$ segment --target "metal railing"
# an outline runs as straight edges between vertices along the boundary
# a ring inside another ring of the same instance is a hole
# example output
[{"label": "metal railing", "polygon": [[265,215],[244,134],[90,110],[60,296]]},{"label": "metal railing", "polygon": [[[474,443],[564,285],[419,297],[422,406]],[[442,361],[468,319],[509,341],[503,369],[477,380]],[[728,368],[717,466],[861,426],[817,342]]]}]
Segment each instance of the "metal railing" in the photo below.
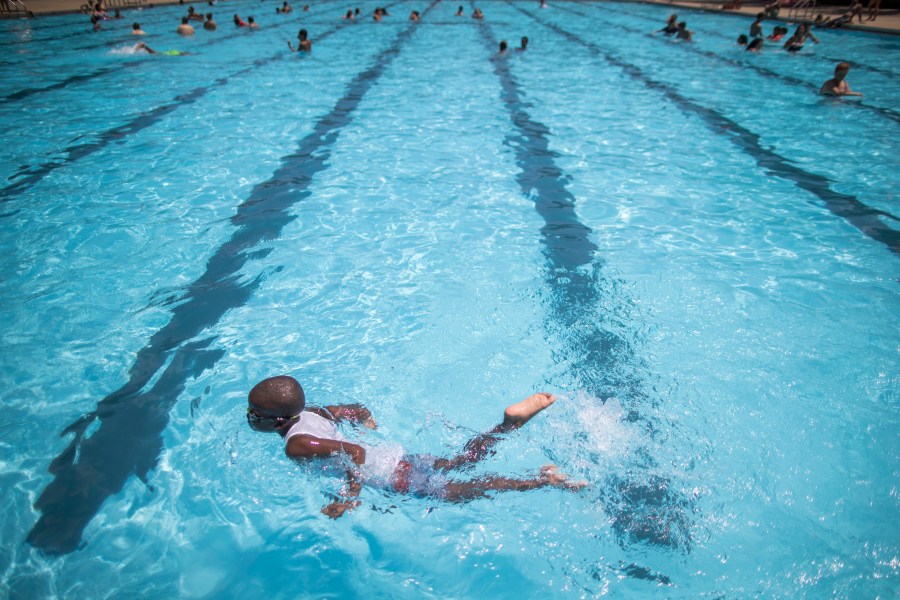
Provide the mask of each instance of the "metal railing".
[{"label": "metal railing", "polygon": [[29,16],[29,11],[22,0],[0,0],[0,17],[5,18],[15,18]]},{"label": "metal railing", "polygon": [[[133,8],[143,6],[145,0],[104,0],[103,4],[106,11],[109,12],[118,8]],[[81,5],[80,9],[82,13],[87,14],[91,13],[96,2],[96,0],[88,0],[88,2]]]},{"label": "metal railing", "polygon": [[789,18],[793,20],[810,20],[814,17],[816,8],[816,0],[800,0],[791,5],[788,14]]},{"label": "metal railing", "polygon": [[143,0],[105,0],[104,3],[107,7],[112,8],[116,8],[137,7],[143,5]]}]

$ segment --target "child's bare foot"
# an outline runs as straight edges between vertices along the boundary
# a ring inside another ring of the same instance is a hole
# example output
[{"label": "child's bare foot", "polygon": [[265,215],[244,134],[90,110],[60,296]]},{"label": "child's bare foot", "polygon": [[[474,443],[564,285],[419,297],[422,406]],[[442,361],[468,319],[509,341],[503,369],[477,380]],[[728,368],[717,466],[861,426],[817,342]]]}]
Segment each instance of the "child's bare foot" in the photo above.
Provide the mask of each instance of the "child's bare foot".
[{"label": "child's bare foot", "polygon": [[556,397],[549,393],[541,392],[532,395],[517,403],[511,405],[506,408],[504,415],[504,425],[519,427],[524,424],[534,416],[555,402]]},{"label": "child's bare foot", "polygon": [[560,472],[556,466],[551,464],[543,466],[540,473],[541,479],[553,486],[576,491],[587,486],[587,482],[582,480],[577,482],[569,481],[568,476]]}]

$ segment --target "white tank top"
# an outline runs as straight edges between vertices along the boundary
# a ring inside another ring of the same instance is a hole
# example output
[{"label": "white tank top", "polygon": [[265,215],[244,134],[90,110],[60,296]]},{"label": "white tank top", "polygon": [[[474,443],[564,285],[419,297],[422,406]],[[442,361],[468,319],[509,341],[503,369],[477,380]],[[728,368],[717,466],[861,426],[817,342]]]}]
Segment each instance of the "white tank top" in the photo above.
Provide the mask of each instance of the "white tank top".
[{"label": "white tank top", "polygon": [[[370,484],[388,485],[400,460],[404,453],[402,447],[397,444],[383,444],[376,446],[371,446],[367,444],[360,444],[366,451],[366,462],[361,468],[364,480]],[[303,411],[298,420],[288,431],[284,438],[286,445],[292,436],[301,435],[306,435],[343,442],[350,441],[342,435],[335,422],[309,411]]]},{"label": "white tank top", "polygon": [[341,434],[335,422],[309,411],[302,411],[297,422],[290,428],[285,436],[286,444],[290,438],[297,435],[309,435],[314,437],[334,440],[339,441],[347,441],[345,437]]}]

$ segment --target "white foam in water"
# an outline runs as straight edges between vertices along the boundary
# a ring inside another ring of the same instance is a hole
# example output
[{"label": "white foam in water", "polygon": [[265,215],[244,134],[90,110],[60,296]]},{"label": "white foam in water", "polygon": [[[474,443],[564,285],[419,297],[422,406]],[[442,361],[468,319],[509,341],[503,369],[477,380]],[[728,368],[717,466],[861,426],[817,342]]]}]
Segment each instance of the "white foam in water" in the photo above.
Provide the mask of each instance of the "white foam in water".
[{"label": "white foam in water", "polygon": [[368,479],[382,483],[388,482],[394,474],[395,468],[403,454],[403,447],[395,443],[385,443],[374,446],[366,445],[367,453],[364,467]]},{"label": "white foam in water", "polygon": [[601,399],[591,395],[584,391],[578,391],[570,394],[560,395],[551,417],[552,426],[558,437],[553,443],[567,449],[574,461],[566,467],[587,471],[587,476],[598,469],[602,472],[608,471],[613,463],[620,464],[625,461],[639,440],[639,433],[632,424],[625,421],[626,412],[617,398]]},{"label": "white foam in water", "polygon": [[620,457],[627,454],[635,436],[633,428],[623,421],[626,412],[615,397],[602,402],[583,393],[579,401],[583,406],[578,411],[578,422],[587,434],[590,448],[612,458]]},{"label": "white foam in water", "polygon": [[134,45],[125,45],[115,48],[111,49],[108,53],[112,55],[132,55],[140,53],[136,50]]}]

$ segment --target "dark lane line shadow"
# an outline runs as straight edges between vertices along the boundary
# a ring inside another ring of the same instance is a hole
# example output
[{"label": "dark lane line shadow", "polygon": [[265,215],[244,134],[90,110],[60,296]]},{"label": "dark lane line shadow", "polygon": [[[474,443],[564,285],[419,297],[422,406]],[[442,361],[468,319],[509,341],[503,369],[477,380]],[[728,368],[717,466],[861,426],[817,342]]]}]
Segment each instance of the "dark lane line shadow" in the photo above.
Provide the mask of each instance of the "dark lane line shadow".
[{"label": "dark lane line shadow", "polygon": [[[108,497],[119,492],[132,474],[144,477],[156,464],[162,444],[162,433],[168,421],[168,413],[188,377],[194,377],[214,364],[222,354],[207,350],[189,369],[170,367],[159,381],[166,381],[161,392],[141,392],[168,361],[196,355],[197,347],[206,347],[211,341],[188,343],[216,323],[230,310],[243,306],[263,282],[263,274],[251,279],[242,278],[240,271],[249,261],[262,259],[272,251],[261,244],[278,239],[284,227],[297,218],[290,209],[312,195],[311,184],[314,177],[328,168],[332,148],[342,129],[351,123],[362,99],[384,73],[416,28],[414,22],[396,36],[390,46],[376,57],[370,67],[353,78],[344,95],[328,114],[319,119],[313,131],[300,141],[295,152],[282,158],[282,165],[268,181],[256,185],[231,219],[236,231],[208,260],[206,270],[198,279],[186,287],[186,294],[175,303],[171,320],[151,337],[149,343],[138,352],[127,383],[100,401],[96,410],[69,425],[61,435],[74,434],[74,440],[50,465],[54,478],[34,504],[42,513],[28,535],[26,542],[48,554],[64,554],[78,549],[85,528]],[[434,0],[422,13],[427,14],[439,0]]]},{"label": "dark lane line shadow", "polygon": [[[514,129],[507,137],[506,144],[514,153],[520,171],[516,178],[524,197],[531,199],[545,224],[541,229],[541,241],[547,261],[545,279],[549,291],[551,322],[544,325],[556,329],[566,349],[556,359],[567,366],[566,371],[573,381],[595,398],[626,397],[635,405],[645,402],[638,375],[622,365],[640,362],[633,342],[608,326],[609,315],[601,314],[605,294],[617,294],[618,284],[605,275],[596,244],[590,239],[592,229],[580,221],[576,213],[576,198],[566,187],[571,178],[556,164],[556,154],[550,147],[551,132],[548,127],[532,118],[517,79],[511,70],[508,56],[495,53],[490,60],[501,85],[501,98]],[[609,515],[620,543],[642,542],[688,553],[692,545],[691,533],[693,504],[664,478],[647,475],[656,465],[648,453],[642,453],[640,467],[628,472],[611,474],[606,477],[602,506]],[[496,52],[497,41],[488,25],[480,20],[479,29],[488,52]],[[626,418],[649,429],[653,427],[633,407]]]},{"label": "dark lane line shadow", "polygon": [[65,88],[73,84],[96,79],[111,73],[119,72],[126,68],[132,68],[142,63],[136,62],[128,62],[104,67],[87,73],[73,75],[65,79],[43,87],[25,88],[12,93],[4,97],[0,98],[0,105],[15,102],[37,94]]},{"label": "dark lane line shadow", "polygon": [[816,196],[831,213],[843,219],[868,237],[883,244],[894,254],[900,254],[900,231],[887,226],[881,219],[900,221],[897,217],[887,212],[870,207],[854,196],[831,190],[829,179],[806,171],[796,166],[788,159],[764,147],[760,142],[760,137],[715,110],[705,107],[682,95],[672,86],[652,79],[637,67],[617,58],[596,45],[554,24],[539,18],[528,11],[514,7],[543,26],[584,47],[593,55],[618,68],[634,80],[648,88],[659,92],[686,114],[698,116],[713,133],[724,136],[755,161],[766,173],[794,183],[799,188]]}]

